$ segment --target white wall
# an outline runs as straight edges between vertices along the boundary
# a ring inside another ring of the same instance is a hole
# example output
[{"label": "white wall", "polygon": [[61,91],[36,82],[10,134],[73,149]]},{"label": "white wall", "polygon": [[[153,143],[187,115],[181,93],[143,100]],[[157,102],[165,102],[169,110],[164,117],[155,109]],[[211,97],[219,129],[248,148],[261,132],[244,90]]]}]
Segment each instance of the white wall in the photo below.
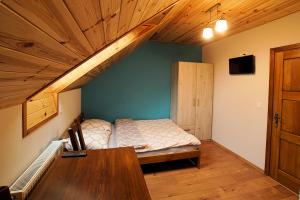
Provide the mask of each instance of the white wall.
[{"label": "white wall", "polygon": [[68,127],[72,122],[81,112],[81,90],[79,89],[59,94],[59,115],[51,120],[41,127],[36,130],[32,133],[24,138],[22,138],[22,106],[18,105],[0,110],[0,162],[0,185],[10,185],[46,147],[49,143],[52,140],[59,137]]},{"label": "white wall", "polygon": [[[269,79],[269,66],[270,48],[288,45],[300,42],[300,11],[293,14],[266,24],[207,45],[203,47],[203,58],[205,62],[209,62],[214,64],[215,71],[214,78],[214,101],[213,124],[213,140],[221,144],[264,170],[267,121],[268,93]],[[228,59],[232,57],[237,57],[242,55],[243,53],[256,55],[256,70],[255,75],[243,75],[233,76],[229,75]]]}]

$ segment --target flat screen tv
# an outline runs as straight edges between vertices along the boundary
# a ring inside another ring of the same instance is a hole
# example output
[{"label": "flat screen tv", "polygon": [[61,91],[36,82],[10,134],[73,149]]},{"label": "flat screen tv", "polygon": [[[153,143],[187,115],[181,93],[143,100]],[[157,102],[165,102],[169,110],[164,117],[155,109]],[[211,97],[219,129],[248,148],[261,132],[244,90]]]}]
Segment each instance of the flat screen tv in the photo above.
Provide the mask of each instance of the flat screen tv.
[{"label": "flat screen tv", "polygon": [[238,74],[254,74],[255,72],[255,56],[251,55],[247,55],[249,56],[244,56],[240,57],[232,58],[229,59],[229,73],[233,75]]}]

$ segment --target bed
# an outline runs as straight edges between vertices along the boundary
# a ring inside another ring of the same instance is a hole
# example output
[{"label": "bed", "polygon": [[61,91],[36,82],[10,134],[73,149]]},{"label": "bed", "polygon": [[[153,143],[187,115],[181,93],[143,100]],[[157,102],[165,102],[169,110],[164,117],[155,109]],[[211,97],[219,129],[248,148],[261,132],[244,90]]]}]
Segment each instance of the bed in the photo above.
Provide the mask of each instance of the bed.
[{"label": "bed", "polygon": [[[149,120],[140,120],[124,119],[116,120],[115,124],[108,125],[105,121],[98,119],[84,120],[82,115],[76,119],[69,130],[70,138],[69,142],[77,151],[79,148],[79,143],[73,143],[77,137],[80,141],[84,139],[87,144],[83,149],[100,149],[130,146],[134,147],[138,158],[141,164],[146,164],[170,161],[185,159],[191,159],[199,169],[200,165],[200,157],[201,153],[200,148],[201,143],[197,138],[183,130],[169,119]],[[75,137],[76,132],[82,133]],[[84,138],[82,135],[83,131]]]}]

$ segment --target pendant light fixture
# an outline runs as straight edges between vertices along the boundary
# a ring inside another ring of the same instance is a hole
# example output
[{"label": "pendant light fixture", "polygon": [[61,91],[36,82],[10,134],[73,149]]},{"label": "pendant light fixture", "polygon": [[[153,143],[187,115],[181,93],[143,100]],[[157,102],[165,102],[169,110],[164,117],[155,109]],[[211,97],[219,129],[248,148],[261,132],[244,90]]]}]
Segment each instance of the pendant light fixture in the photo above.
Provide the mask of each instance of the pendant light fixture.
[{"label": "pendant light fixture", "polygon": [[215,26],[215,31],[221,33],[225,32],[228,28],[227,20],[222,16],[221,18],[218,18],[218,11],[219,13],[218,7],[221,5],[218,5],[217,8],[217,20]]},{"label": "pendant light fixture", "polygon": [[213,33],[213,29],[211,27],[207,27],[203,29],[203,33],[202,34],[203,38],[208,39],[212,38],[214,34]]},{"label": "pendant light fixture", "polygon": [[202,37],[205,39],[207,39],[207,40],[212,38],[214,36],[213,29],[210,27],[209,26],[211,22],[211,10],[209,10],[210,14],[210,19],[208,25],[207,23],[207,27],[204,28],[202,33]]},{"label": "pendant light fixture", "polygon": [[211,39],[214,35],[214,32],[210,25],[213,21],[212,22],[211,17],[212,11],[216,9],[217,13],[217,16],[215,22],[216,20],[215,26],[214,28],[216,32],[221,33],[225,32],[228,28],[228,24],[226,19],[222,15],[219,19],[218,14],[219,10],[218,9],[221,4],[219,3],[217,3],[206,11],[206,13],[210,12],[210,19],[208,23],[204,29],[203,29],[202,33],[202,37],[207,40]]},{"label": "pendant light fixture", "polygon": [[221,33],[225,32],[228,28],[227,20],[225,19],[220,19],[216,21],[215,30],[217,32]]}]

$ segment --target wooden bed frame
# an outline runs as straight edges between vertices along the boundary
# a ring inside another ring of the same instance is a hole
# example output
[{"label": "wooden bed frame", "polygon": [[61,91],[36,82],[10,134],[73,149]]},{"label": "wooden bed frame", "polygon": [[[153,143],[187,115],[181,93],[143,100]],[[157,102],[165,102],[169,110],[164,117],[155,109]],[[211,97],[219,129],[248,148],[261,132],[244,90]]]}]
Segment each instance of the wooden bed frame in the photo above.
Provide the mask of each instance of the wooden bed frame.
[{"label": "wooden bed frame", "polygon": [[[196,164],[197,167],[200,168],[200,161],[201,155],[200,144],[198,148],[194,148],[191,150],[184,150],[181,152],[171,152],[171,153],[167,150],[162,150],[145,153],[137,153],[137,156],[139,161],[141,165],[146,164],[156,163],[163,162],[178,160],[187,159],[197,159]],[[80,114],[74,121],[68,131],[73,148],[75,151],[80,150],[85,150],[85,146],[84,139],[82,135],[81,125],[80,125],[84,120],[84,115]],[[79,139],[79,143],[78,144],[77,138]],[[77,134],[78,137],[76,137],[76,132]],[[178,149],[181,148],[180,146]],[[80,143],[80,148],[79,146]]]}]

